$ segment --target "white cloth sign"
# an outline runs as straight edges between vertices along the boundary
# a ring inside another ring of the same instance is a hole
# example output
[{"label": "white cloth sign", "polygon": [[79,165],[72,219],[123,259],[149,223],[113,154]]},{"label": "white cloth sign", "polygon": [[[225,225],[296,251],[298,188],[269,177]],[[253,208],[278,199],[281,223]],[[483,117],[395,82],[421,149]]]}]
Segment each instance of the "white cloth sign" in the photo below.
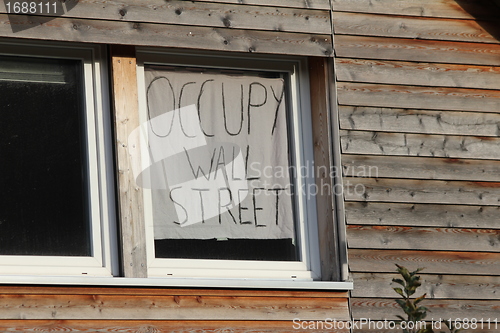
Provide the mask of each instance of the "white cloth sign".
[{"label": "white cloth sign", "polygon": [[147,106],[149,121],[134,131],[129,138],[130,155],[142,155],[141,162],[133,161],[137,184],[145,188],[151,188],[155,239],[269,239],[294,238],[293,198],[289,173],[289,151],[286,117],[286,94],[283,79],[172,71],[153,67],[145,69]]}]

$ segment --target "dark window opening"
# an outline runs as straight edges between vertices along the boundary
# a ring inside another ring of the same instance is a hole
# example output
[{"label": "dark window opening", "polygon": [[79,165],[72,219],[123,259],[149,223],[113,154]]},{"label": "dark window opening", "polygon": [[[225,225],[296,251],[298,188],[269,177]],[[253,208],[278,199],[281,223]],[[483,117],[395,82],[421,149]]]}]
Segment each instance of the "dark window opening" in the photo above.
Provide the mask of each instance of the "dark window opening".
[{"label": "dark window opening", "polygon": [[85,142],[83,68],[82,62],[77,60],[46,59],[0,56],[0,189],[0,255],[91,256],[87,167]]}]

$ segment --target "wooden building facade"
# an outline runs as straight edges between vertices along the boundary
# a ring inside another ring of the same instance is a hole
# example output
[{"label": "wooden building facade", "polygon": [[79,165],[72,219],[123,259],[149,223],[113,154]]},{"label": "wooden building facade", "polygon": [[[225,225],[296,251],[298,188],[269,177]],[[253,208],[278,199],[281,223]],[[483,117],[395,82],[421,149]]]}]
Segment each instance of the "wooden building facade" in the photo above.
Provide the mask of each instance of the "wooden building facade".
[{"label": "wooden building facade", "polygon": [[[388,282],[394,277],[394,262],[412,268],[424,267],[422,292],[427,292],[428,318],[474,318],[478,320],[497,317],[499,312],[499,222],[498,131],[500,104],[500,13],[498,4],[493,1],[334,1],[334,23],[339,112],[345,181],[364,185],[367,190],[360,196],[345,196],[346,222],[348,226],[349,265],[355,287],[351,294],[351,309],[353,318],[383,319],[396,310],[397,305],[393,300],[394,292]],[[356,174],[363,165],[377,167],[369,174]],[[494,332],[496,328],[478,327],[475,331]]]},{"label": "wooden building facade", "polygon": [[[109,277],[73,276],[56,277],[50,272],[18,274],[0,268],[0,332],[8,332],[342,332],[392,332],[378,328],[314,327],[315,323],[331,319],[347,322],[394,320],[399,313],[391,283],[397,263],[412,269],[424,266],[422,292],[426,292],[430,319],[476,319],[499,324],[476,329],[472,332],[497,332],[500,328],[500,3],[495,0],[204,0],[189,1],[137,0],[105,1],[77,0],[56,1],[64,12],[26,13],[13,11],[14,2],[0,2],[0,56],[9,48],[24,50],[62,47],[85,48],[87,44],[102,51],[99,66],[103,77],[93,95],[103,105],[109,105],[109,122],[98,123],[112,142],[110,155],[96,155],[96,160],[105,165],[100,181],[111,168],[110,185],[100,191],[108,191],[112,199],[106,216],[117,221],[102,234],[115,233],[106,262],[112,272]],[[316,174],[312,181],[317,187],[343,185],[344,190],[317,193],[314,208],[319,273],[306,282],[292,276],[292,282],[274,278],[232,278],[224,286],[224,279],[156,279],[148,272],[147,234],[144,192],[136,183],[128,144],[132,131],[141,125],[140,111],[144,69],[141,55],[168,54],[187,59],[192,54],[225,61],[256,62],[255,68],[267,68],[284,61],[306,64],[307,95],[302,101],[308,102],[310,146],[302,146],[318,169],[342,171]]]}]

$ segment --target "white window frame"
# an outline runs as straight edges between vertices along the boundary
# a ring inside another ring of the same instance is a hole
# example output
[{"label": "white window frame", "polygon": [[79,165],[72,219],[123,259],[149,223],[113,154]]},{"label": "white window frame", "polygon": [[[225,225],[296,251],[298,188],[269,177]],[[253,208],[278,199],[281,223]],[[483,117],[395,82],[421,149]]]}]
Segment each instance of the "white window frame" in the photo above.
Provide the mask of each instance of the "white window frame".
[{"label": "white window frame", "polygon": [[117,243],[115,219],[113,172],[112,139],[110,131],[111,125],[107,87],[107,80],[106,55],[102,47],[67,43],[21,42],[0,39],[0,55],[35,57],[45,59],[66,59],[81,60],[83,64],[85,98],[84,102],[87,156],[87,164],[89,204],[89,214],[91,222],[91,256],[87,257],[76,256],[0,255],[0,261],[1,275],[88,276],[108,277],[118,274]]},{"label": "white window frame", "polygon": [[[304,193],[297,196],[296,217],[298,225],[296,238],[299,249],[300,261],[289,262],[279,261],[202,260],[194,259],[173,259],[155,258],[151,191],[143,188],[146,231],[147,268],[149,277],[180,278],[202,278],[255,279],[309,281],[321,279],[316,203],[315,198]],[[141,124],[147,122],[146,89],[144,71],[144,65],[190,66],[206,68],[262,71],[288,73],[290,78],[291,123],[292,127],[289,138],[297,170],[302,170],[301,167],[311,167],[314,161],[313,150],[308,68],[306,58],[262,56],[232,56],[216,53],[209,54],[177,51],[160,51],[150,48],[137,48],[137,73],[139,108],[139,120]],[[297,189],[308,188],[307,184],[315,184],[314,174],[309,171],[305,177],[295,179]]]}]

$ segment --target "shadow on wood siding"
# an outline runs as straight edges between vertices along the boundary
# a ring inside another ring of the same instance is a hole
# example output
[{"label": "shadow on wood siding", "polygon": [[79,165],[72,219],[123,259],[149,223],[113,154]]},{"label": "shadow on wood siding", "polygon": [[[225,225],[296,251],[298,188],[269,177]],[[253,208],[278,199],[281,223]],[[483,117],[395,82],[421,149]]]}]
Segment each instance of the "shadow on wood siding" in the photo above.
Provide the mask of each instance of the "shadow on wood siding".
[{"label": "shadow on wood siding", "polygon": [[[490,34],[498,40],[500,40],[500,0],[456,0],[457,4],[459,5],[476,19],[478,24]],[[492,20],[483,20],[482,12],[489,12],[489,17],[497,17]],[[478,8],[484,8],[484,11],[480,10],[478,12]]]}]

